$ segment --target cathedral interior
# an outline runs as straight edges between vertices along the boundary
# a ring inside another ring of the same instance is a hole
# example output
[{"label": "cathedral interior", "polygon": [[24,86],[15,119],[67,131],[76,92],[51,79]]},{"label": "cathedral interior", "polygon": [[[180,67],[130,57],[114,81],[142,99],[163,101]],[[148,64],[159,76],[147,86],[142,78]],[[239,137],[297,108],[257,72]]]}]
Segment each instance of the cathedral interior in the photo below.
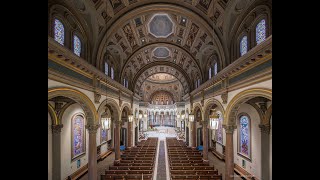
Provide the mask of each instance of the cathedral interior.
[{"label": "cathedral interior", "polygon": [[109,180],[113,179],[148,180],[185,180],[190,179],[239,180],[243,179],[272,180],[272,0],[48,0],[48,180]]}]

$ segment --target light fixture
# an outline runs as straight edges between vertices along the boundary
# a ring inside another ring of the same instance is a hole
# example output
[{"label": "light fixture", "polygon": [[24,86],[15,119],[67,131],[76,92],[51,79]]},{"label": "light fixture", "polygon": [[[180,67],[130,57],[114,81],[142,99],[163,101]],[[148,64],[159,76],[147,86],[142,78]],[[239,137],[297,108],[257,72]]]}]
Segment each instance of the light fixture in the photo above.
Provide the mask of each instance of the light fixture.
[{"label": "light fixture", "polygon": [[111,119],[110,115],[109,115],[107,110],[107,106],[106,105],[105,111],[101,116],[101,125],[104,131],[105,130],[110,129]]},{"label": "light fixture", "polygon": [[145,112],[144,114],[144,118],[147,118],[147,113]]},{"label": "light fixture", "polygon": [[189,120],[190,122],[194,122],[194,116],[191,112],[189,115]]},{"label": "light fixture", "polygon": [[139,115],[139,119],[142,119],[142,114],[140,113]]},{"label": "light fixture", "polygon": [[183,114],[182,113],[181,117],[184,121],[185,115],[186,114]]},{"label": "light fixture", "polygon": [[214,110],[213,108],[212,113],[209,117],[210,127],[210,129],[216,130],[218,129],[219,119],[219,114],[217,114],[215,108]]},{"label": "light fixture", "polygon": [[133,114],[129,114],[131,115],[128,115],[128,120],[129,122],[133,122]]},{"label": "light fixture", "polygon": [[177,114],[177,119],[180,119],[180,114]]}]

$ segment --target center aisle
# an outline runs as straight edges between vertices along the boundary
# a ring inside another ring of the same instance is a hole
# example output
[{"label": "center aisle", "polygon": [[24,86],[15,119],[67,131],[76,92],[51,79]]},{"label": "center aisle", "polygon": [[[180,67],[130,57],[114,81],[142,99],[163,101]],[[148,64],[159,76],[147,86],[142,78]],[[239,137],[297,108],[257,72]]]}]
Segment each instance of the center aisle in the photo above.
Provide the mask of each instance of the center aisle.
[{"label": "center aisle", "polygon": [[160,180],[164,180],[168,179],[166,177],[166,164],[165,151],[164,140],[162,140],[160,141],[159,150],[158,166],[157,169],[157,178],[155,179]]}]

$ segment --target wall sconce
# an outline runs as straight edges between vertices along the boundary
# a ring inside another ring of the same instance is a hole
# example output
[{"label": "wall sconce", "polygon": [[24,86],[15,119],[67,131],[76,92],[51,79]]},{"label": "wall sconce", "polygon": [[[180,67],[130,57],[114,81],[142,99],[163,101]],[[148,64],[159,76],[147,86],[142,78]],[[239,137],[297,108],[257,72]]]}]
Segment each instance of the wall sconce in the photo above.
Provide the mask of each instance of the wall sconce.
[{"label": "wall sconce", "polygon": [[144,114],[144,118],[147,118],[147,113],[145,112]]},{"label": "wall sconce", "polygon": [[142,114],[139,114],[139,119],[142,119]]}]

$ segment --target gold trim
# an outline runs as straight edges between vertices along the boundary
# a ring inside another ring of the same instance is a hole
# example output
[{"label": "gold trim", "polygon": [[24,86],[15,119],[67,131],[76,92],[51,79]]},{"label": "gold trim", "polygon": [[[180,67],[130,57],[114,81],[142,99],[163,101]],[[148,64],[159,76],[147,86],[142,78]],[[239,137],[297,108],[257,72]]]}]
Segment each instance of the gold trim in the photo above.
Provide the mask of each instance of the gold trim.
[{"label": "gold trim", "polygon": [[[251,96],[261,96],[265,97],[269,99],[272,99],[272,91],[271,89],[263,88],[252,88],[243,91],[235,95],[229,103],[227,107],[225,112],[226,112],[224,116],[224,123],[222,124],[229,125],[233,125],[228,123],[230,123],[229,117],[231,116],[231,114],[231,112],[234,106],[235,105],[241,100],[246,97]],[[236,116],[234,115],[232,115],[232,116]]]},{"label": "gold trim", "polygon": [[59,119],[58,119],[55,111],[53,107],[51,107],[53,106],[49,104],[49,101],[48,103],[48,107],[49,113],[51,117],[51,120],[53,125],[57,125],[60,124],[59,121]]},{"label": "gold trim", "polygon": [[63,62],[65,61],[61,59],[52,54],[48,54],[48,58],[53,61],[65,67],[77,72],[78,73],[79,73],[89,78],[93,79],[93,75],[90,74],[85,72],[84,71],[77,68],[65,62]]},{"label": "gold trim", "polygon": [[234,73],[229,76],[229,80],[230,79],[238,75],[243,73],[244,72],[249,70],[261,64],[270,60],[271,60],[272,56],[272,54],[268,54],[257,61],[251,64],[250,64],[247,66]]},{"label": "gold trim", "polygon": [[58,88],[53,88],[48,90],[48,100],[49,100],[55,96],[51,95],[51,97],[49,93],[55,93],[55,92],[59,94],[60,92],[58,91],[62,91],[61,94],[62,95],[64,95],[63,91],[75,93],[86,103],[92,112],[94,117],[93,122],[93,123],[98,122],[98,117],[95,106],[93,104],[91,100],[83,93],[77,90],[65,87],[62,87]]}]

